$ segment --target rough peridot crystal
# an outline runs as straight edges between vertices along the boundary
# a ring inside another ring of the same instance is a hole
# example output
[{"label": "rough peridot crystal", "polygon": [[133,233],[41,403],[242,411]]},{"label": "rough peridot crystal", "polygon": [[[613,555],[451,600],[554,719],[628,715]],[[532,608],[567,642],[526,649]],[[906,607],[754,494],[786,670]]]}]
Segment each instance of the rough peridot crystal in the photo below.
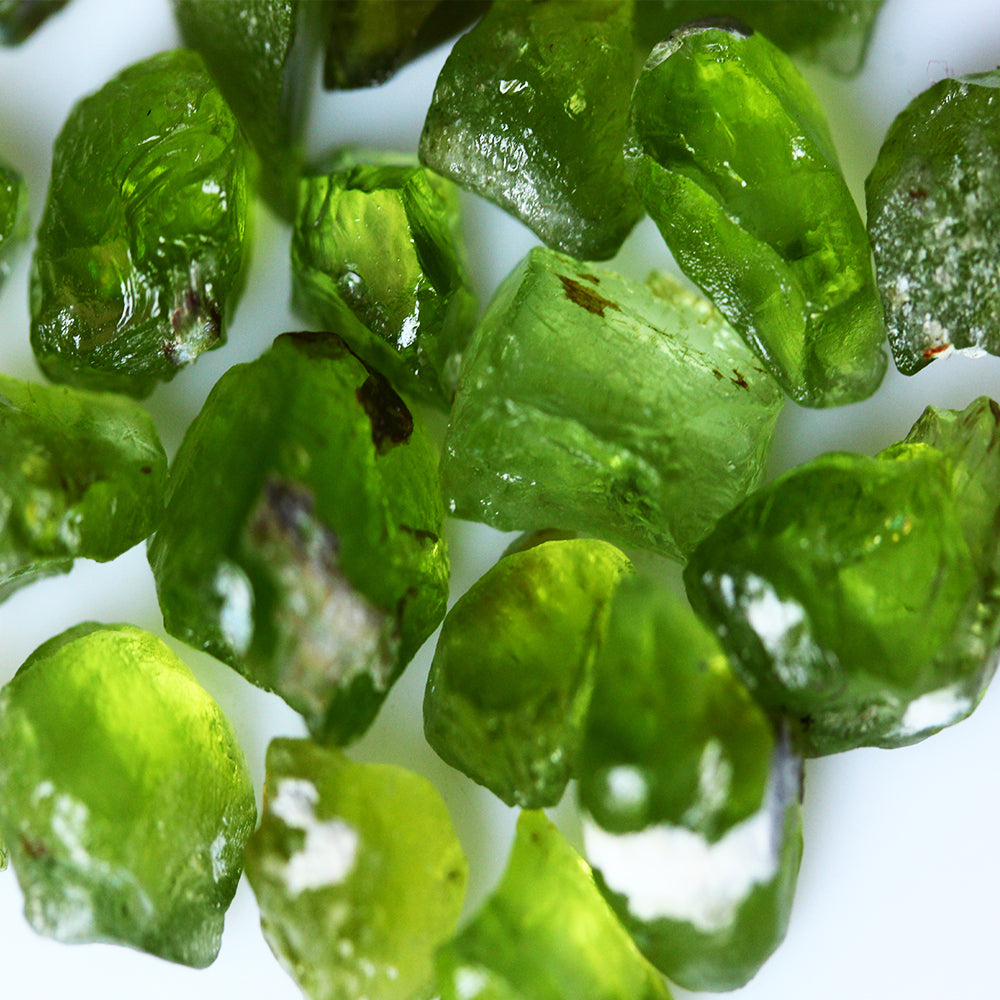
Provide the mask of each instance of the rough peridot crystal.
[{"label": "rough peridot crystal", "polygon": [[124,944],[188,966],[205,967],[218,953],[225,912],[240,878],[244,845],[256,822],[254,794],[246,764],[228,719],[161,639],[132,626],[87,624],[76,626],[39,647],[0,693],[0,827],[24,895],[26,917],[36,931],[63,941],[106,941]]},{"label": "rough peridot crystal", "polygon": [[311,1000],[424,1000],[432,996],[434,950],[455,932],[465,894],[467,863],[441,796],[424,778],[396,766],[352,763],[340,753],[305,741],[275,740],[268,749],[264,818],[247,847],[247,874],[260,905],[262,930],[276,957]]},{"label": "rough peridot crystal", "polygon": [[70,0],[0,0],[0,45],[17,45],[24,41],[49,17],[63,8]]},{"label": "rough peridot crystal", "polygon": [[654,50],[638,80],[633,95],[626,159],[635,187],[682,270],[709,295],[794,400],[806,406],[833,406],[865,399],[879,386],[886,367],[882,311],[874,281],[867,233],[843,177],[822,108],[788,57],[759,34],[746,34],[740,27],[694,25],[681,29]]},{"label": "rough peridot crystal", "polygon": [[23,178],[19,172],[5,163],[0,163],[0,287],[10,273],[10,261],[15,252],[24,242],[28,234],[27,191]]},{"label": "rough peridot crystal", "polygon": [[48,199],[38,233],[31,277],[32,346],[42,370],[53,380],[144,396],[204,351],[224,342],[225,325],[241,288],[247,218],[245,171],[248,150],[239,125],[196,52],[177,50],[159,54],[127,68],[99,91],[77,103],[56,140]]}]

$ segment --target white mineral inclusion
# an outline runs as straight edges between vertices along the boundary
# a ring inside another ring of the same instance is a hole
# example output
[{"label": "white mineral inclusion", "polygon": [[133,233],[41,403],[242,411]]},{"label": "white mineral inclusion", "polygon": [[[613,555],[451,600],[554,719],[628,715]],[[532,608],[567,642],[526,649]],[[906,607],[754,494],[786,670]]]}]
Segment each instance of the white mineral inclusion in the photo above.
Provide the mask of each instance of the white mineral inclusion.
[{"label": "white mineral inclusion", "polygon": [[237,654],[243,655],[249,647],[253,632],[252,612],[253,608],[253,593],[249,580],[240,568],[230,563],[223,563],[218,569],[213,582],[214,589],[221,601],[218,618],[220,628],[226,641]]},{"label": "white mineral inclusion", "polygon": [[489,985],[489,980],[486,974],[477,969],[465,967],[457,969],[454,979],[455,989],[457,1000],[473,1000],[481,995]]},{"label": "white mineral inclusion", "polygon": [[696,801],[684,812],[683,822],[687,825],[694,827],[707,821],[724,807],[730,793],[733,771],[731,763],[727,758],[723,745],[717,739],[711,739],[706,742],[699,761],[698,789]]},{"label": "white mineral inclusion", "polygon": [[619,765],[609,769],[606,776],[609,796],[620,806],[635,809],[644,805],[648,797],[648,787],[644,775],[637,769],[627,765]]},{"label": "white mineral inclusion", "polygon": [[912,737],[931,729],[943,728],[958,722],[970,713],[973,707],[973,700],[961,685],[952,685],[925,694],[910,703],[902,719],[892,735],[899,738]]}]

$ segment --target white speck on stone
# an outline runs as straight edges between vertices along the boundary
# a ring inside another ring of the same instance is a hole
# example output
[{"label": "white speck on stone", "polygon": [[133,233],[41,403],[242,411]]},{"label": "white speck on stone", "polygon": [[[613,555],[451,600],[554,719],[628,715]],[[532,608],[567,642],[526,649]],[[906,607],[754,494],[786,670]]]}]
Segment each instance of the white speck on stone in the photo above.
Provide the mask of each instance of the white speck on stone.
[{"label": "white speck on stone", "polygon": [[470,1000],[479,995],[488,985],[488,978],[481,970],[465,967],[457,970],[455,977],[455,987],[458,1000]]},{"label": "white speck on stone", "polygon": [[646,803],[648,796],[648,788],[646,780],[640,771],[632,766],[620,765],[612,768],[608,771],[607,778],[608,789],[611,797],[623,806],[631,808],[638,808]]},{"label": "white speck on stone", "polygon": [[214,580],[214,588],[222,603],[219,612],[219,625],[225,639],[237,654],[243,654],[249,646],[253,632],[253,594],[251,585],[243,571],[236,564],[224,563],[219,567]]},{"label": "white speck on stone", "polygon": [[973,707],[972,699],[961,687],[952,685],[923,695],[909,704],[899,725],[893,733],[895,737],[906,738],[918,735],[929,730],[942,728],[954,724],[970,713]]},{"label": "white speck on stone", "polygon": [[213,880],[217,883],[221,881],[226,875],[228,871],[228,865],[225,856],[225,850],[227,846],[227,839],[224,833],[220,832],[213,841],[210,846],[210,856],[212,867]]}]

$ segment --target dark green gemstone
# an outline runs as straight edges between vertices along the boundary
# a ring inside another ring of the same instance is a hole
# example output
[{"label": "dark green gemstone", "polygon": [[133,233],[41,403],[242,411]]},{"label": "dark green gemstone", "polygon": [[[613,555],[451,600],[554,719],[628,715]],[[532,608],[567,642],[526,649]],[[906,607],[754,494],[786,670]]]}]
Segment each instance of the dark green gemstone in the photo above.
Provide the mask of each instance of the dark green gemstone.
[{"label": "dark green gemstone", "polygon": [[21,174],[9,165],[0,163],[0,287],[9,274],[11,259],[24,243],[28,235],[28,204],[27,189]]},{"label": "dark green gemstone", "polygon": [[17,45],[27,39],[43,22],[66,6],[69,0],[0,0],[0,45]]}]

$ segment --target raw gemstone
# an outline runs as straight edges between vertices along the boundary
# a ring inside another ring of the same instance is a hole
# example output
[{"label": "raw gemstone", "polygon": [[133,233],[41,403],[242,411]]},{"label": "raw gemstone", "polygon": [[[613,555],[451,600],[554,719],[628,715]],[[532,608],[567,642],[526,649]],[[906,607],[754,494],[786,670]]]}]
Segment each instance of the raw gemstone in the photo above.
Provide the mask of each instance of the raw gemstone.
[{"label": "raw gemstone", "polygon": [[448,411],[453,397],[462,351],[479,312],[462,240],[457,189],[450,182],[413,163],[379,157],[380,162],[364,163],[364,153],[343,156],[330,172],[300,180],[299,205],[291,245],[294,307],[314,326],[339,333],[364,360],[386,374],[399,390]]},{"label": "raw gemstone", "polygon": [[503,879],[480,910],[454,939],[439,950],[437,958],[438,984],[441,1000],[669,1000],[670,994],[658,973],[645,961],[600,894],[587,865],[541,812],[523,812],[518,821],[516,837]]},{"label": "raw gemstone", "polygon": [[506,804],[538,809],[558,803],[574,770],[593,680],[592,667],[602,639],[608,604],[622,576],[632,569],[622,552],[600,540],[579,539],[546,542],[506,555],[461,597],[446,617],[430,671],[424,701],[424,729],[429,744],[448,763],[498,795]]},{"label": "raw gemstone", "polygon": [[276,957],[311,1000],[415,1000],[431,996],[434,950],[455,932],[465,894],[467,863],[441,796],[426,779],[396,766],[352,763],[340,753],[305,741],[278,739],[268,748],[263,821],[247,847],[247,874],[260,906],[263,933]]},{"label": "raw gemstone", "polygon": [[203,352],[223,344],[226,322],[241,289],[247,215],[245,171],[248,151],[239,126],[196,52],[177,50],[161,53],[127,68],[98,92],[76,104],[56,141],[48,199],[39,229],[31,276],[32,346],[41,369],[53,380],[143,396]]},{"label": "raw gemstone", "polygon": [[501,285],[467,347],[442,459],[444,489],[450,513],[507,530],[556,527],[592,534],[620,545],[650,548],[681,559],[724,513],[758,483],[783,395],[746,346],[709,303],[661,275],[645,285],[536,247]]},{"label": "raw gemstone", "polygon": [[17,45],[25,40],[49,17],[63,8],[70,0],[0,0],[0,45]]},{"label": "raw gemstone", "polygon": [[69,571],[74,558],[84,557],[103,562],[113,559],[151,534],[162,512],[167,460],[151,418],[137,403],[119,396],[29,383],[0,374],[0,600],[39,577]]},{"label": "raw gemstone", "polygon": [[729,990],[745,985],[784,938],[802,850],[800,803],[801,761],[790,752],[786,736],[778,731],[733,672],[718,642],[681,599],[646,576],[624,580],[613,598],[605,640],[597,656],[594,687],[578,768],[580,806],[584,815],[584,843],[603,890],[644,953],[669,978],[690,990]]},{"label": "raw gemstone", "polygon": [[865,399],[879,386],[886,367],[882,313],[873,275],[867,234],[841,172],[821,106],[788,57],[759,34],[745,34],[738,26],[718,27],[695,25],[680,30],[652,52],[633,93],[626,159],[634,185],[682,270],[710,296],[795,401],[808,406],[833,406]]},{"label": "raw gemstone", "polygon": [[10,262],[14,254],[25,241],[28,235],[28,204],[27,189],[20,173],[7,164],[0,163],[0,287],[10,273]]},{"label": "raw gemstone", "polygon": [[986,73],[942,80],[915,98],[893,122],[866,185],[868,222],[875,258],[876,277],[884,306],[890,344],[898,370],[911,376],[933,360],[957,350],[974,356],[983,352],[1000,355],[1000,277],[995,260],[1000,231],[1000,69]]},{"label": "raw gemstone", "polygon": [[68,942],[97,941],[121,943],[178,963],[199,967],[210,965],[218,952],[225,914],[240,878],[244,845],[256,822],[254,794],[246,763],[229,721],[163,641],[131,625],[85,623],[63,633],[39,647],[0,693],[0,825],[24,896],[26,918],[37,932]]},{"label": "raw gemstone", "polygon": [[631,4],[620,0],[558,0],[529,4],[514,0],[496,0],[480,23],[457,41],[438,79],[420,142],[420,158],[427,166],[505,209],[534,231],[547,246],[587,259],[605,259],[614,255],[643,212],[626,178],[621,146],[625,135],[629,96],[634,80]]},{"label": "raw gemstone", "polygon": [[323,741],[345,743],[364,733],[396,678],[444,615],[448,588],[448,565],[435,450],[425,431],[381,375],[365,367],[333,334],[286,334],[258,361],[230,369],[218,383],[186,434],[170,472],[166,513],[148,550],[167,631],[226,662],[258,686],[273,691],[304,716],[311,733]]}]

